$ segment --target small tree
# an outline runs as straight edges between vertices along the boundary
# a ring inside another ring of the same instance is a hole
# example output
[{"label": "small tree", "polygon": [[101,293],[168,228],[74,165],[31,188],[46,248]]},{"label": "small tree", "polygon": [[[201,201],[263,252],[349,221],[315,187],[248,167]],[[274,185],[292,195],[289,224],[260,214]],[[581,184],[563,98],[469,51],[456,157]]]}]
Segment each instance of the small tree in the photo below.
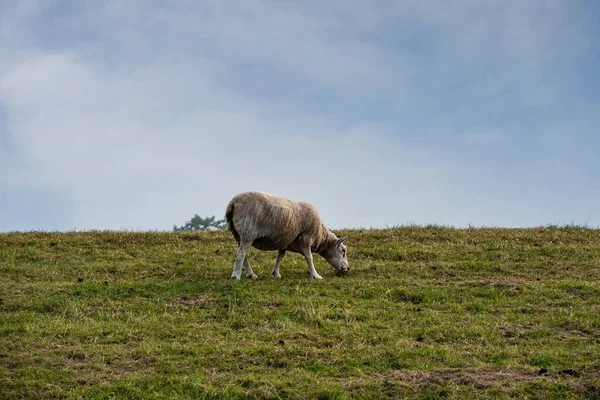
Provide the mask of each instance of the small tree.
[{"label": "small tree", "polygon": [[173,227],[174,232],[199,231],[204,231],[219,230],[224,229],[226,225],[224,219],[216,220],[216,216],[207,217],[203,218],[196,214],[190,219],[192,220],[186,222],[183,226],[179,227],[175,225]]}]

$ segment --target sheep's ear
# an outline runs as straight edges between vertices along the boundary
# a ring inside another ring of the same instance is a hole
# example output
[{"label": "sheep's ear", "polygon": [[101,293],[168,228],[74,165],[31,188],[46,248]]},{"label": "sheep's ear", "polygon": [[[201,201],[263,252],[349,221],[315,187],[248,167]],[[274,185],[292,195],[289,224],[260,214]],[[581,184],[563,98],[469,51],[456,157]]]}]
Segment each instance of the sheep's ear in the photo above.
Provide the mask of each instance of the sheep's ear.
[{"label": "sheep's ear", "polygon": [[345,236],[341,238],[340,237],[337,241],[339,245],[340,244],[346,239],[346,236]]}]

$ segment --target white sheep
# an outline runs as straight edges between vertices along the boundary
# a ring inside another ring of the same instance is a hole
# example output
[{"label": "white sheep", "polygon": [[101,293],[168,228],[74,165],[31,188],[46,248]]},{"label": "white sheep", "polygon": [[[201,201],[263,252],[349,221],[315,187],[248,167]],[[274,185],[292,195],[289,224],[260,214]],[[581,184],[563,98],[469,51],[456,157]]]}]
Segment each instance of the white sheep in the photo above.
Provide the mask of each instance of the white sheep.
[{"label": "white sheep", "polygon": [[255,279],[259,278],[254,273],[248,262],[247,252],[250,246],[262,250],[271,251],[278,250],[278,255],[272,273],[273,278],[280,278],[279,268],[287,250],[302,254],[305,258],[308,264],[311,277],[317,279],[323,279],[314,268],[312,253],[320,254],[340,273],[347,273],[349,269],[346,253],[346,246],[342,243],[346,237],[338,238],[324,225],[314,206],[305,202],[299,202],[261,192],[242,192],[235,196],[229,203],[226,210],[226,216],[227,226],[233,235],[238,245],[237,256],[232,276],[235,279],[240,279],[243,267],[248,278]]}]

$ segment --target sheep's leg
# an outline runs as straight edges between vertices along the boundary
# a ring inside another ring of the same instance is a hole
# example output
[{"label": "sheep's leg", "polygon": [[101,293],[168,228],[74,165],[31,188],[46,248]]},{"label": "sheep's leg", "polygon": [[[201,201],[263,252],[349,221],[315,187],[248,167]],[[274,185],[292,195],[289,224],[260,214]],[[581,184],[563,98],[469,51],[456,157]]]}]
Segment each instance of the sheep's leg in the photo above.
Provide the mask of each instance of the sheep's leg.
[{"label": "sheep's leg", "polygon": [[272,276],[275,278],[281,278],[279,271],[280,266],[286,252],[286,250],[279,250],[276,262],[272,272]]},{"label": "sheep's leg", "polygon": [[253,271],[250,265],[249,264],[248,256],[246,255],[243,266],[245,270],[246,276],[247,278],[254,279],[258,279],[258,277]]},{"label": "sheep's leg", "polygon": [[243,264],[246,257],[248,248],[249,248],[250,244],[242,242],[240,242],[238,246],[238,251],[236,260],[231,278],[239,280],[241,276]]},{"label": "sheep's leg", "polygon": [[317,279],[324,279],[317,272],[314,266],[312,254],[310,247],[301,249],[302,253],[306,260],[308,264],[309,268],[309,272],[312,278]]}]

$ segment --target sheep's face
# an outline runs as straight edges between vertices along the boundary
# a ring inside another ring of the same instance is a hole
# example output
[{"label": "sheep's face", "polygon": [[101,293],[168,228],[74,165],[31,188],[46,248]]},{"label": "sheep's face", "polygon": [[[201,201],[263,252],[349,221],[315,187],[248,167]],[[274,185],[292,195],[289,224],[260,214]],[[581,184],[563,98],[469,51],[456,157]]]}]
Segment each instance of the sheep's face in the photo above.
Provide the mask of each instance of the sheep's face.
[{"label": "sheep's face", "polygon": [[336,240],[334,244],[330,245],[322,254],[322,255],[328,262],[331,265],[335,268],[337,273],[343,274],[347,274],[349,270],[349,266],[346,255],[347,251],[346,246],[342,243],[345,239],[345,237]]}]

